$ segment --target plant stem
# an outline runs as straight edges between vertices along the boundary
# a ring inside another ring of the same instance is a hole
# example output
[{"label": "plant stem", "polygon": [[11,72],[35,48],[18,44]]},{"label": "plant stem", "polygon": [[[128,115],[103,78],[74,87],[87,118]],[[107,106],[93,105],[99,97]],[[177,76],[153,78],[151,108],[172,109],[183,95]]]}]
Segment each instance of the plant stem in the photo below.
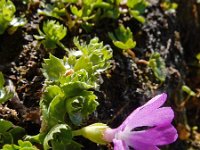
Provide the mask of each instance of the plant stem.
[{"label": "plant stem", "polygon": [[58,46],[59,46],[68,53],[66,54],[69,54],[69,49],[68,49],[59,41],[57,42]]},{"label": "plant stem", "polygon": [[75,136],[81,136],[82,134],[82,129],[80,129],[78,130],[72,131],[72,135]]},{"label": "plant stem", "polygon": [[137,61],[137,64],[141,64],[148,65],[150,63],[148,61],[141,59]]},{"label": "plant stem", "polygon": [[129,55],[129,57],[130,55],[133,60],[136,56],[134,52],[130,49],[127,49],[126,51]]}]

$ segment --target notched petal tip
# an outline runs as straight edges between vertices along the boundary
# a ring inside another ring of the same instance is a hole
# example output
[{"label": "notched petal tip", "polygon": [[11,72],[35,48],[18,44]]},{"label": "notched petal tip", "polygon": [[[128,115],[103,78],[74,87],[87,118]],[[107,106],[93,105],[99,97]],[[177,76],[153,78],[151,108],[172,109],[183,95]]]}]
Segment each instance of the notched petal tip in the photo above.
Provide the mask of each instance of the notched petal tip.
[{"label": "notched petal tip", "polygon": [[150,100],[145,104],[142,106],[141,105],[142,108],[147,107],[154,109],[156,109],[160,107],[164,104],[167,99],[167,94],[166,93],[162,93],[162,94],[157,95]]}]

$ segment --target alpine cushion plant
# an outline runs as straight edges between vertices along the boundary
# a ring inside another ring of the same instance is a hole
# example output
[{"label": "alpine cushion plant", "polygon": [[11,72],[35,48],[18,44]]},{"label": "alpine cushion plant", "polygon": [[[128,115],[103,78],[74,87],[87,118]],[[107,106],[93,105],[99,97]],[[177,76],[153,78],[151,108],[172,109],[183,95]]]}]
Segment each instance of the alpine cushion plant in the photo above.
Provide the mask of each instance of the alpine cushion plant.
[{"label": "alpine cushion plant", "polygon": [[15,6],[12,1],[8,0],[9,1],[5,0],[0,0],[0,35],[4,33],[7,28],[10,24],[10,23],[14,18],[14,14],[16,10]]},{"label": "alpine cushion plant", "polygon": [[164,82],[166,78],[167,74],[166,71],[166,67],[165,62],[164,60],[158,52],[154,52],[154,54],[153,52],[150,58],[149,57],[148,65],[152,70],[156,78],[162,82]]},{"label": "alpine cushion plant", "polygon": [[115,29],[113,33],[109,32],[108,35],[109,37],[112,41],[114,45],[120,49],[121,49],[125,52],[126,52],[133,58],[135,58],[135,54],[131,49],[135,48],[136,44],[136,41],[134,39],[133,34],[128,26],[127,28],[121,24],[117,29]]},{"label": "alpine cushion plant", "polygon": [[27,20],[25,18],[21,17],[15,17],[16,8],[14,4],[11,0],[0,0],[0,35],[4,34],[4,33],[8,27],[10,27],[8,32],[9,34],[13,34],[16,31],[18,27],[23,26],[26,24]]},{"label": "alpine cushion plant", "polygon": [[166,145],[172,143],[177,139],[178,135],[176,130],[171,123],[174,117],[174,113],[171,107],[160,107],[165,103],[167,96],[164,92],[163,94],[158,95],[153,98],[148,102],[142,106],[133,111],[125,120],[120,126],[114,129],[109,128],[106,124],[98,123],[93,124],[89,126],[85,127],[80,130],[74,131],[74,135],[81,135],[99,144],[103,144],[113,142],[114,144],[114,150],[128,150],[132,148],[136,150],[147,150],[145,149],[154,150],[159,150],[158,146]]},{"label": "alpine cushion plant", "polygon": [[[108,46],[104,46],[102,42],[99,42],[98,38],[93,38],[89,44],[83,43],[79,43],[78,38],[74,38],[74,43],[79,50],[71,50],[67,58],[60,59],[50,54],[50,58],[44,60],[43,69],[44,76],[46,77],[46,82],[47,86],[45,89],[41,102],[41,106],[43,114],[50,113],[48,117],[43,116],[43,123],[47,125],[44,127],[54,125],[58,122],[59,118],[63,119],[65,116],[64,112],[68,114],[72,124],[80,125],[83,119],[88,117],[87,116],[95,110],[98,103],[95,98],[97,98],[92,91],[89,91],[89,89],[96,89],[98,86],[98,75],[110,67],[110,59],[112,56],[112,51]],[[56,109],[58,105],[62,109]],[[63,111],[60,115],[60,113],[63,109]],[[45,109],[48,108],[48,111]],[[55,113],[59,111],[59,113]],[[63,116],[61,115],[63,112]]]},{"label": "alpine cushion plant", "polygon": [[93,113],[98,105],[97,98],[94,92],[98,87],[100,83],[99,79],[99,75],[111,67],[112,49],[107,45],[105,45],[96,38],[91,39],[88,44],[84,42],[79,42],[78,38],[74,38],[74,44],[77,49],[70,50],[68,55],[62,59],[57,58],[51,54],[50,55],[49,59],[45,59],[42,65],[42,69],[45,79],[44,91],[40,101],[41,117],[42,121],[41,123],[40,134],[33,136],[27,136],[25,140],[29,140],[43,144],[43,149],[46,150],[51,149],[55,150],[72,149],[80,150],[82,146],[78,142],[74,141],[72,132],[83,124],[87,120],[89,115]]},{"label": "alpine cushion plant", "polygon": [[129,9],[129,12],[130,16],[134,18],[140,22],[143,23],[145,22],[145,18],[140,14],[143,14],[144,13],[147,6],[149,5],[148,1],[144,0],[127,0],[127,5]]},{"label": "alpine cushion plant", "polygon": [[52,3],[51,4],[41,5],[42,9],[38,9],[38,14],[43,15],[44,15],[55,18],[63,22],[68,25],[68,28],[71,32],[75,26],[80,26],[87,32],[91,32],[97,24],[98,25],[103,19],[107,18],[108,19],[115,20],[119,19],[121,15],[129,16],[128,17],[129,20],[133,18],[142,23],[145,23],[145,18],[141,15],[144,14],[146,8],[149,4],[147,0],[80,0],[66,0],[62,1],[60,0],[58,1],[54,0],[50,2]]},{"label": "alpine cushion plant", "polygon": [[4,103],[13,97],[14,93],[10,90],[8,86],[5,86],[6,81],[5,80],[2,72],[0,72],[0,104],[3,104]]},{"label": "alpine cushion plant", "polygon": [[127,28],[122,25],[121,26],[120,24],[118,28],[114,30],[114,33],[109,32],[108,35],[113,42],[114,45],[119,48],[125,50],[131,49],[135,47],[136,46],[136,42],[134,40],[133,35],[129,27],[127,27]]},{"label": "alpine cushion plant", "polygon": [[36,146],[32,145],[32,143],[28,141],[26,141],[18,140],[18,145],[14,144],[6,144],[4,145],[2,150],[39,150]]},{"label": "alpine cushion plant", "polygon": [[[15,144],[18,140],[24,136],[25,132],[25,131],[22,127],[16,126],[12,123],[9,121],[2,119],[0,119],[0,147],[1,147],[5,144]],[[2,150],[8,150],[6,149],[2,148],[4,149]]]},{"label": "alpine cushion plant", "polygon": [[58,46],[57,45],[64,49],[65,50],[66,50],[65,46],[59,41],[62,40],[67,34],[67,28],[54,20],[49,20],[46,22],[44,22],[43,27],[43,33],[39,28],[38,31],[40,35],[39,36],[35,35],[33,36],[38,40],[42,40],[43,45],[48,49],[54,49]]}]

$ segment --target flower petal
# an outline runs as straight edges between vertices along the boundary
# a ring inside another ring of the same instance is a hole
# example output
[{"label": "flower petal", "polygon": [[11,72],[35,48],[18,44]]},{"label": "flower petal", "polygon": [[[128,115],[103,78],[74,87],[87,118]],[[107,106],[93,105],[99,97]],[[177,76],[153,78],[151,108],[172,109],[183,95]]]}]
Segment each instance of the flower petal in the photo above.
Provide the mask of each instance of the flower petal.
[{"label": "flower petal", "polygon": [[114,150],[129,150],[128,145],[126,145],[124,141],[115,139],[113,139],[114,146]]},{"label": "flower petal", "polygon": [[154,109],[158,108],[164,104],[167,98],[167,94],[166,93],[162,93],[162,94],[157,95],[150,100],[145,104],[142,106],[141,107],[141,108],[146,107]]},{"label": "flower petal", "polygon": [[[125,120],[118,128],[106,130],[104,134],[104,138],[110,142],[112,139],[115,147],[114,150],[129,150],[129,146],[137,150],[160,150],[157,146],[169,144],[173,142],[177,139],[178,135],[176,130],[172,125],[171,123],[174,117],[174,113],[171,107],[161,107],[164,103],[166,101],[167,95],[164,93],[153,98],[148,102],[131,113]],[[146,129],[142,127],[147,127]]]},{"label": "flower petal", "polygon": [[161,150],[156,146],[142,143],[137,143],[135,147],[131,147],[135,149],[133,150]]},{"label": "flower petal", "polygon": [[123,140],[126,141],[127,145],[128,145],[136,149],[138,149],[143,145],[143,149],[144,148],[147,149],[144,146],[148,146],[149,145],[150,147],[155,146],[164,145],[169,144],[173,142],[177,139],[178,135],[176,129],[170,124],[163,126],[158,126],[147,130],[141,131],[135,131],[131,132],[129,136],[125,136],[128,138]]},{"label": "flower petal", "polygon": [[134,130],[134,128],[139,127],[144,127],[142,126],[148,127],[152,127],[160,125],[167,124],[171,123],[174,117],[174,113],[171,107],[164,107],[156,109],[155,109],[151,111],[144,109],[137,113],[138,114],[129,119],[129,121],[125,128],[125,130]]},{"label": "flower petal", "polygon": [[[119,128],[118,126],[119,130],[124,130],[124,129],[127,125],[131,123],[133,128],[136,127],[143,125],[145,125],[145,122],[146,122],[146,125],[148,125],[148,120],[147,120],[144,122],[141,120],[144,120],[143,117],[147,116],[151,117],[153,112],[156,114],[156,111],[159,107],[163,105],[166,100],[167,96],[164,92],[163,94],[158,95],[153,98],[152,99],[142,106],[138,108],[129,115],[126,119],[121,125]],[[173,112],[172,110],[168,110],[170,114],[168,115],[171,116],[168,121],[172,120],[174,115],[173,116]],[[141,121],[139,122],[138,121],[139,117]],[[149,125],[151,125],[150,123]]]}]

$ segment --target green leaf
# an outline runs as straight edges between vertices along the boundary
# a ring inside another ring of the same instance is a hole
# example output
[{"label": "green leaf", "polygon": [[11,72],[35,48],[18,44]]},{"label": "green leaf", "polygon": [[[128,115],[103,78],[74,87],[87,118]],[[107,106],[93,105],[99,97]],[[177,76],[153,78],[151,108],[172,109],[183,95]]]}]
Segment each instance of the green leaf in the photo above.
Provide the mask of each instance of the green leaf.
[{"label": "green leaf", "polygon": [[48,49],[53,49],[57,48],[57,42],[56,41],[49,39],[51,38],[46,37],[45,40],[42,41],[42,44]]},{"label": "green leaf", "polygon": [[140,15],[144,13],[146,8],[149,4],[146,0],[129,0],[127,1],[127,5],[129,8],[129,12],[131,16],[140,22],[143,23],[145,22],[145,18],[142,16]]},{"label": "green leaf", "polygon": [[[27,140],[31,142],[36,143],[43,144],[44,139],[47,133],[46,132],[44,133],[40,133],[36,135],[30,136],[32,135],[26,135],[24,139],[25,140]],[[41,129],[40,132],[42,132]]]},{"label": "green leaf", "polygon": [[134,8],[137,4],[141,2],[143,0],[127,0],[127,6],[130,8]]},{"label": "green leaf", "polygon": [[8,144],[4,145],[2,150],[39,150],[39,149],[32,145],[29,141],[25,141],[19,140],[18,143],[18,145],[13,145],[15,144],[10,145]]},{"label": "green leaf", "polygon": [[138,11],[140,14],[144,13],[144,12],[146,8],[149,4],[150,3],[146,0],[128,0],[127,5],[129,8],[129,9]]},{"label": "green leaf", "polygon": [[118,28],[114,30],[114,33],[110,33],[108,34],[111,39],[115,41],[120,41],[124,43],[128,41],[129,39],[133,39],[133,36],[131,31],[129,27],[125,28],[121,23]]},{"label": "green leaf", "polygon": [[[45,103],[45,101],[50,101],[51,98],[52,100],[49,105],[50,106],[42,107],[47,109],[42,109],[43,115],[43,123],[46,123],[46,128],[47,128],[51,127],[57,123],[63,123],[66,112],[70,115],[70,117],[71,121],[75,124],[81,124],[79,123],[97,108],[95,107],[99,104],[95,101],[96,97],[93,93],[94,92],[83,91],[89,88],[85,83],[82,83],[79,81],[76,82],[73,82],[66,84],[62,87],[63,93],[59,94],[57,94],[61,92],[60,89],[59,90],[57,86],[51,86],[47,88],[48,92],[49,93],[45,92],[45,94],[42,101],[43,101],[43,106]],[[63,107],[63,105],[64,107],[67,100],[67,109]],[[66,97],[62,97],[64,92]],[[78,98],[80,101],[75,100]],[[51,96],[51,91],[53,92]],[[78,107],[73,107],[75,105]]]},{"label": "green leaf", "polygon": [[14,96],[14,95],[15,94],[10,91],[5,87],[6,88],[0,89],[0,104],[2,104],[9,100],[10,99]]},{"label": "green leaf", "polygon": [[22,150],[39,150],[35,147],[33,146],[32,145],[29,141],[25,141],[19,140],[18,143],[21,148],[19,149]]},{"label": "green leaf", "polygon": [[[51,148],[51,147],[55,147],[52,149],[58,149],[58,147],[63,147],[64,145],[64,147],[71,143],[72,141],[72,133],[70,127],[65,124],[58,124],[56,125],[49,131],[44,140],[43,147],[44,145],[44,150],[47,150]],[[48,144],[50,143],[51,145]]]},{"label": "green leaf", "polygon": [[0,133],[1,138],[0,141],[0,146],[1,148],[4,144],[11,143],[12,144],[13,143],[13,139],[12,135],[8,132],[4,132],[6,133],[1,134],[3,133]]},{"label": "green leaf", "polygon": [[25,131],[23,128],[16,126],[15,126],[10,122],[3,119],[0,119],[0,145],[1,146],[5,144],[12,144],[22,137],[24,135]]},{"label": "green leaf", "polygon": [[59,22],[57,22],[54,20],[49,20],[51,21],[44,22],[43,27],[44,34],[50,39],[53,41],[59,41],[65,37],[67,33],[67,28],[62,25],[59,24]]},{"label": "green leaf", "polygon": [[130,10],[130,15],[140,22],[143,23],[145,23],[145,18],[142,16],[140,16],[140,12],[136,10]]},{"label": "green leaf", "polygon": [[12,128],[13,124],[10,122],[3,119],[0,119],[0,125],[1,129],[0,127],[0,133],[4,133],[8,131],[6,130],[10,130],[8,129]]},{"label": "green leaf", "polygon": [[[40,106],[42,113],[42,118],[43,116],[41,131],[43,131],[43,132],[47,130],[57,123],[58,123],[59,119],[56,119],[55,117],[57,106],[55,103],[56,101],[59,102],[60,102],[60,104],[64,106],[62,97],[65,95],[63,93],[59,86],[53,85],[51,85],[47,87],[44,92],[42,98],[40,102]],[[60,108],[57,110],[63,112],[66,109]],[[59,115],[57,116],[61,118],[61,117],[66,114]],[[51,114],[54,112],[55,112],[55,114]],[[54,108],[53,108],[51,107],[55,107],[55,110]],[[59,101],[60,100],[62,101]]]},{"label": "green leaf", "polygon": [[45,59],[43,65],[42,64],[43,68],[42,70],[44,75],[48,80],[50,80],[54,81],[59,79],[61,75],[62,76],[65,73],[66,69],[62,60],[50,54],[50,58],[49,59]]},{"label": "green leaf", "polygon": [[84,69],[87,71],[89,76],[93,76],[94,75],[99,74],[104,71],[110,67],[110,62],[109,60],[112,56],[112,52],[110,48],[111,47],[106,46],[105,47],[101,41],[100,43],[98,38],[93,38],[88,45],[85,43],[79,43],[77,38],[74,38],[74,43],[78,49],[82,52],[82,56],[78,60],[75,65],[75,70]]},{"label": "green leaf", "polygon": [[49,106],[49,105],[54,98],[58,95],[64,95],[61,89],[61,88],[56,85],[49,85],[45,90],[43,94],[42,100],[45,104],[45,105]]},{"label": "green leaf", "polygon": [[83,13],[81,8],[79,11],[78,8],[76,6],[70,5],[70,9],[72,13],[78,17],[81,17]]},{"label": "green leaf", "polygon": [[62,17],[66,15],[66,13],[67,13],[65,8],[61,7],[63,8],[61,8],[56,5],[47,4],[45,3],[44,7],[43,5],[44,9],[38,9],[38,14],[43,15],[50,16],[48,17],[53,17],[60,20],[64,20],[63,19]]},{"label": "green leaf", "polygon": [[27,22],[28,21],[24,18],[13,18],[13,19],[10,23],[11,26],[8,31],[9,34],[12,34],[19,28],[17,27],[24,26]]},{"label": "green leaf", "polygon": [[0,72],[0,104],[5,102],[12,98],[14,94],[14,93],[9,90],[8,87],[4,87],[5,82],[2,72]]},{"label": "green leaf", "polygon": [[83,83],[88,84],[88,88],[92,88],[92,83],[93,85],[92,80],[91,82],[88,74],[88,73],[85,69],[81,69],[67,76],[62,76],[59,80],[60,84],[63,85],[67,83],[74,82],[85,82]]},{"label": "green leaf", "polygon": [[78,125],[80,125],[84,119],[86,119],[88,115],[92,113],[96,108],[99,102],[95,101],[97,97],[92,93],[94,92],[88,91],[82,91],[79,95],[69,99],[67,99],[66,104],[66,108],[70,118],[73,124]]},{"label": "green leaf", "polygon": [[15,6],[12,1],[8,0],[0,0],[0,35],[3,34],[10,24],[10,23],[13,19],[14,18],[14,14],[16,10]]},{"label": "green leaf", "polygon": [[124,50],[129,49],[129,46],[120,41],[113,41],[113,44],[117,47]]},{"label": "green leaf", "polygon": [[9,131],[10,135],[11,134],[13,138],[13,142],[16,143],[17,143],[18,140],[23,138],[23,137],[25,134],[25,129],[19,126],[13,126],[15,127],[10,130]]},{"label": "green leaf", "polygon": [[166,78],[166,71],[165,62],[158,52],[156,52],[152,54],[149,60],[149,62],[148,66],[153,70],[155,77],[161,81],[162,82],[164,82]]},{"label": "green leaf", "polygon": [[[43,31],[42,33],[39,29],[40,37],[41,36],[45,38],[44,39],[42,42],[46,48],[53,49],[54,49],[58,46],[56,45],[60,45],[60,40],[61,40],[66,36],[67,32],[67,28],[54,20],[48,20],[48,21],[43,23]],[[35,36],[36,38],[39,37],[39,36]]]},{"label": "green leaf", "polygon": [[65,115],[67,111],[63,106],[65,105],[65,100],[63,96],[62,95],[59,95],[55,96],[55,97],[50,104],[48,108],[48,115],[49,119],[48,117],[49,121],[48,122],[49,126],[55,125],[57,123],[64,123]]},{"label": "green leaf", "polygon": [[109,36],[112,40],[114,45],[119,48],[125,50],[131,49],[135,47],[136,46],[136,42],[134,41],[133,36],[131,31],[128,27],[126,28],[122,25],[120,25],[119,28],[118,28],[113,32],[115,33],[111,33],[109,32],[108,34]]},{"label": "green leaf", "polygon": [[3,150],[18,150],[19,147],[15,145],[7,144],[5,144],[2,149]]},{"label": "green leaf", "polygon": [[83,82],[77,81],[73,82],[70,82],[63,85],[61,86],[63,87],[61,87],[63,91],[65,94],[66,98],[70,98],[80,94],[81,91],[90,89],[91,87],[91,86]]},{"label": "green leaf", "polygon": [[92,72],[92,62],[90,62],[90,60],[87,56],[83,56],[79,59],[78,60],[75,65],[74,67],[74,71],[78,71],[79,70],[84,69],[90,74],[92,74],[93,70]]},{"label": "green leaf", "polygon": [[119,7],[116,7],[116,6],[112,4],[113,5],[108,6],[111,8],[107,9],[103,9],[103,14],[100,14],[99,16],[99,20],[102,20],[104,18],[109,18],[117,20],[119,18],[120,14]]},{"label": "green leaf", "polygon": [[117,47],[121,49],[126,50],[133,48],[136,46],[136,42],[131,39],[130,39],[125,43],[124,43],[120,41],[113,41],[113,44]]}]

